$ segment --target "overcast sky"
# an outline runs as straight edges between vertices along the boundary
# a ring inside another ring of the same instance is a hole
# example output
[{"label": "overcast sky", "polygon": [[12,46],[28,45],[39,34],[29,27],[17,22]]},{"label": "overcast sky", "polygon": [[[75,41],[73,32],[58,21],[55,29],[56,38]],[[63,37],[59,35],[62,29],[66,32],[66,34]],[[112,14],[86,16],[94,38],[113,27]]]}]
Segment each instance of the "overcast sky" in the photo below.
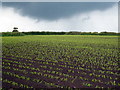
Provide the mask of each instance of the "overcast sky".
[{"label": "overcast sky", "polygon": [[18,27],[19,29],[19,31],[72,31],[91,32],[100,32],[105,31],[114,32],[118,32],[118,4],[114,2],[90,2],[47,2],[3,2],[2,4],[2,8],[0,8],[0,30],[2,30],[2,32],[8,31],[12,31],[13,27]]}]

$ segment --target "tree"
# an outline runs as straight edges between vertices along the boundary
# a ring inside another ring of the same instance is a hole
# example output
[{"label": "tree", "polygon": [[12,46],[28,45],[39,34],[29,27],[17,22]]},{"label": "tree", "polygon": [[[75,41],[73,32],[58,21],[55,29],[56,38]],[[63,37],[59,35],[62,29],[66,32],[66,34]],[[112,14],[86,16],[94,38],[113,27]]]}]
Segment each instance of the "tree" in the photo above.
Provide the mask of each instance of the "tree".
[{"label": "tree", "polygon": [[20,32],[16,29],[19,29],[16,27],[14,27],[12,32]]}]

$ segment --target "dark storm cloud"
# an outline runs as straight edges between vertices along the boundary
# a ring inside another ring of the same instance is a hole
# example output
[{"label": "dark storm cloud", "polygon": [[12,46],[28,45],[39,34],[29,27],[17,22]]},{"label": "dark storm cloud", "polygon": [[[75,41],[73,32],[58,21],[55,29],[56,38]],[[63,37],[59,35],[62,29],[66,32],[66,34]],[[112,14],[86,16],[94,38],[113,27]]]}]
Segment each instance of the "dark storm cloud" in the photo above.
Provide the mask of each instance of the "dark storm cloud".
[{"label": "dark storm cloud", "polygon": [[3,2],[3,6],[16,8],[17,9],[21,9],[22,11],[22,15],[25,16],[29,16],[34,18],[41,19],[53,20],[61,18],[65,18],[73,15],[79,13],[87,12],[95,10],[104,10],[111,7],[111,6],[115,4],[112,2],[73,2],[75,3],[71,2]]}]

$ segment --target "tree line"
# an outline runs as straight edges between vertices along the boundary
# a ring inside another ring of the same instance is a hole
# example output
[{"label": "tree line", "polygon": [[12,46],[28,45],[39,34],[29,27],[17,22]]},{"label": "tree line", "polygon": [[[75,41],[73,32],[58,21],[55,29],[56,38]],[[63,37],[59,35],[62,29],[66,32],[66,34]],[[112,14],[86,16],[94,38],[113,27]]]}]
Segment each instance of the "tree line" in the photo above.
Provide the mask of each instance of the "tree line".
[{"label": "tree line", "polygon": [[119,35],[120,33],[110,32],[99,32],[101,33],[95,32],[76,32],[72,31],[68,32],[47,32],[44,31],[40,32],[21,32],[27,35]]},{"label": "tree line", "polygon": [[33,32],[2,32],[2,36],[18,36],[31,35],[120,35],[120,33],[110,32],[73,32],[75,31],[67,32],[47,32],[49,31],[45,32],[45,31],[40,32],[36,32],[32,31]]},{"label": "tree line", "polygon": [[38,31],[24,32],[19,32],[17,27],[14,27],[12,32],[2,32],[2,35],[0,32],[0,36],[18,36],[31,35],[120,35],[120,33],[110,32],[105,32],[107,31],[103,32],[80,32],[76,31],[64,32],[55,32],[45,31],[47,32],[43,31],[40,32]]}]

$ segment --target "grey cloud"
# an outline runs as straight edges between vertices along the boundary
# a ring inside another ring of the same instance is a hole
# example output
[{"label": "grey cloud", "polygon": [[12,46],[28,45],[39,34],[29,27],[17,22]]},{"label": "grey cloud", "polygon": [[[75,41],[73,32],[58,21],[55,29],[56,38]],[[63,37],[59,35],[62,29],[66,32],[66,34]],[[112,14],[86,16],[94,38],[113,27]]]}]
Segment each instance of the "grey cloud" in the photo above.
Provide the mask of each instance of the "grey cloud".
[{"label": "grey cloud", "polygon": [[39,19],[53,20],[57,20],[57,19],[69,17],[74,15],[78,13],[89,12],[89,11],[98,10],[107,10],[105,9],[109,8],[115,4],[116,3],[110,2],[3,2],[3,6],[6,7],[12,7],[17,9],[21,9],[22,11],[21,15],[22,14],[24,16],[28,16],[41,20]]}]

